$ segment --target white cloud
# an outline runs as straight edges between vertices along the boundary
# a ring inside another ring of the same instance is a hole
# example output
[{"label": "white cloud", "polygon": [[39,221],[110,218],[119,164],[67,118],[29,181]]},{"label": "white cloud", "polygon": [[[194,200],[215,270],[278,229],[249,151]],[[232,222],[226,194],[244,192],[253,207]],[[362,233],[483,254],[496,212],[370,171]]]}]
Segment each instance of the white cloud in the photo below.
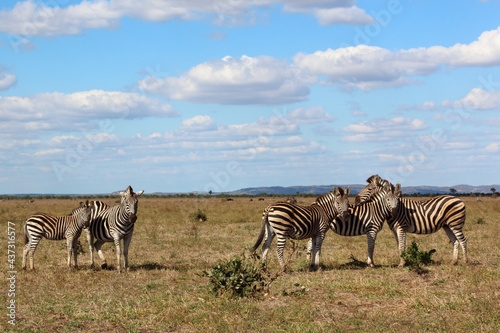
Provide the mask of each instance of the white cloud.
[{"label": "white cloud", "polygon": [[2,123],[0,127],[4,135],[8,133],[12,135],[26,135],[26,130],[30,130],[30,135],[35,135],[41,132],[59,129],[77,131],[93,129],[97,120],[128,119],[151,117],[174,117],[180,114],[169,105],[162,103],[156,99],[146,97],[138,93],[127,93],[112,91],[92,90],[69,94],[59,93],[44,93],[20,97],[16,96],[0,97],[0,119]]},{"label": "white cloud", "polygon": [[486,90],[479,88],[474,88],[463,98],[459,100],[455,101],[446,100],[441,103],[442,106],[452,108],[476,109],[479,110],[500,110],[500,90],[492,91]]},{"label": "white cloud", "polygon": [[337,8],[319,9],[315,11],[315,15],[318,19],[319,23],[322,25],[347,24],[352,25],[365,25],[373,23],[374,19],[363,10],[355,6],[352,6],[347,8]]},{"label": "white cloud", "polygon": [[445,64],[451,68],[476,66],[483,67],[496,66],[500,65],[500,27],[495,30],[486,31],[481,34],[476,41],[469,44],[460,44],[460,43],[448,48],[440,46],[431,47],[425,52],[436,61]]},{"label": "white cloud", "polygon": [[292,1],[287,1],[283,8],[285,12],[309,14],[315,16],[321,25],[333,25],[337,24],[360,25],[372,24],[375,20],[363,10],[356,6],[354,0],[326,0],[312,1],[294,0]]},{"label": "white cloud", "polygon": [[0,72],[0,91],[9,89],[11,87],[17,83],[17,80],[15,74],[5,73]]},{"label": "white cloud", "polygon": [[209,131],[217,129],[217,125],[210,116],[205,115],[205,116],[199,115],[192,118],[183,120],[179,129],[184,131],[191,132],[205,131]]},{"label": "white cloud", "polygon": [[156,78],[152,76],[138,82],[140,89],[149,93],[159,94],[169,99],[202,103],[237,104],[262,104],[266,105],[292,103],[305,100],[310,92],[308,86],[312,83],[311,79],[301,73],[286,61],[267,56],[252,57],[244,56],[238,58],[226,57],[201,64],[194,67],[179,77]]},{"label": "white cloud", "polygon": [[[257,13],[256,8],[266,11],[271,5],[283,3],[281,1],[271,0],[230,1],[214,0],[210,1],[202,0],[181,1],[173,0],[114,0],[106,1],[102,0],[86,1],[64,7],[48,6],[43,3],[30,0],[16,3],[13,8],[0,11],[0,31],[11,35],[45,37],[80,34],[89,29],[116,28],[124,16],[150,22],[163,22],[176,19],[185,20],[197,20],[211,18],[214,24],[225,25],[252,24],[256,22]],[[365,24],[374,20],[362,10],[354,5],[354,1],[322,0],[320,1],[288,1],[283,8],[285,12],[296,12],[316,16],[321,24]]]},{"label": "white cloud", "polygon": [[487,146],[485,148],[486,151],[491,153],[495,153],[500,151],[500,143],[498,143],[494,142],[496,143],[491,143]]},{"label": "white cloud", "polygon": [[405,51],[393,52],[379,47],[363,45],[352,47],[340,48],[335,50],[317,51],[312,54],[305,54],[299,53],[294,57],[294,61],[297,66],[306,72],[319,77],[324,76],[328,78],[327,82],[344,85],[348,87],[355,87],[367,91],[377,88],[407,85],[417,83],[416,79],[409,77],[412,75],[419,75],[428,74],[434,71],[438,68],[437,64],[431,62],[425,57],[418,58],[411,56],[412,51]]},{"label": "white cloud", "polygon": [[327,122],[331,122],[335,119],[329,114],[320,106],[314,106],[307,108],[299,108],[292,111],[287,112],[287,118],[294,123],[299,124],[309,124]]},{"label": "white cloud", "polygon": [[408,131],[419,131],[427,128],[427,124],[423,120],[415,118],[396,117],[390,119],[384,118],[380,118],[369,121],[349,125],[342,128],[344,132],[349,133],[341,140],[348,142],[375,142],[391,140],[398,137],[402,138],[406,136]]},{"label": "white cloud", "polygon": [[413,106],[407,105],[400,105],[398,106],[398,110],[404,111],[408,110],[423,111],[435,111],[437,108],[437,106],[435,102],[431,101],[425,101],[423,104],[419,105],[411,105]]}]

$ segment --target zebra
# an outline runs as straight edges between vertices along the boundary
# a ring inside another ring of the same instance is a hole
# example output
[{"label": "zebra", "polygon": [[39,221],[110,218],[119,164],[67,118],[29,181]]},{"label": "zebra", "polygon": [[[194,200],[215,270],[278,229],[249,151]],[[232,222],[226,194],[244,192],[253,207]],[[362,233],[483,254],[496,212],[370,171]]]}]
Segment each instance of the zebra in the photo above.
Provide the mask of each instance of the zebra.
[{"label": "zebra", "polygon": [[24,227],[24,237],[25,247],[23,253],[22,269],[26,269],[26,260],[29,253],[30,269],[34,271],[34,253],[41,239],[44,238],[51,240],[59,240],[66,239],[67,243],[67,266],[71,269],[71,254],[73,251],[74,259],[74,267],[77,268],[77,242],[84,227],[88,227],[90,222],[92,209],[87,199],[86,203],[81,203],[77,214],[65,216],[58,216],[42,213],[38,213],[31,216],[26,220]]},{"label": "zebra", "polygon": [[[442,228],[446,233],[453,246],[453,256],[452,265],[458,264],[458,259],[459,245],[461,246],[464,258],[464,263],[468,263],[467,252],[467,241],[462,230],[464,226],[466,215],[466,210],[465,205],[462,200],[450,195],[440,195],[424,201],[417,201],[405,198],[400,198],[397,210],[388,218],[388,224],[395,237],[400,254],[406,250],[406,233],[425,234],[430,234],[435,232]],[[404,258],[400,257],[399,267],[403,267],[405,264]],[[371,200],[372,196],[363,194],[364,200]]]},{"label": "zebra", "polygon": [[[385,190],[373,194],[372,201],[359,205],[349,206],[350,217],[348,221],[343,221],[337,218],[330,223],[330,228],[336,233],[343,236],[350,236],[367,235],[368,255],[367,263],[371,268],[375,267],[373,256],[377,234],[381,230],[386,219],[394,212],[397,207],[400,194],[400,184],[394,186],[387,181],[382,188]],[[308,244],[308,256],[311,252],[311,240]]]},{"label": "zebra", "polygon": [[121,248],[120,243],[123,238],[123,245],[124,267],[128,271],[128,250],[134,228],[134,224],[137,218],[137,212],[138,198],[144,191],[134,193],[132,187],[128,186],[126,190],[119,193],[121,197],[121,204],[111,207],[100,201],[96,201],[92,202],[93,208],[93,212],[89,227],[86,231],[88,241],[91,260],[91,267],[94,268],[94,257],[93,250],[95,248],[100,258],[103,262],[102,267],[107,267],[106,260],[101,250],[101,246],[106,242],[114,242],[116,247],[117,263],[117,271],[121,274]]},{"label": "zebra", "polygon": [[378,174],[370,176],[367,180],[365,181],[369,183],[369,184],[365,186],[360,193],[356,196],[355,201],[355,205],[358,205],[367,201],[369,201],[370,197],[377,192],[381,191],[382,190],[384,185],[390,182],[383,180]]},{"label": "zebra", "polygon": [[348,186],[345,191],[339,187],[326,194],[320,195],[312,205],[308,206],[302,206],[294,204],[284,203],[277,203],[269,206],[263,211],[262,227],[258,238],[251,252],[254,253],[266,235],[266,238],[262,250],[262,259],[265,264],[267,255],[270,246],[275,235],[277,236],[277,254],[280,265],[284,269],[285,263],[283,257],[284,249],[287,237],[298,240],[311,238],[313,253],[311,267],[312,270],[318,270],[320,252],[322,243],[328,230],[330,221],[338,216],[342,221],[348,218],[348,196],[350,189]]}]

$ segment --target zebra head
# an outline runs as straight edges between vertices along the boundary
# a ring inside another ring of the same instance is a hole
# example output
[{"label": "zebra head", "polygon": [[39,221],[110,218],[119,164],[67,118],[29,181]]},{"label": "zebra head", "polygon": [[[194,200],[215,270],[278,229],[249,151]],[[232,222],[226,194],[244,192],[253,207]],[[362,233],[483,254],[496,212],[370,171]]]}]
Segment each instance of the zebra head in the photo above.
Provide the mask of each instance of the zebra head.
[{"label": "zebra head", "polygon": [[340,187],[336,188],[334,191],[335,196],[336,200],[334,202],[337,215],[343,222],[347,222],[348,221],[350,216],[349,205],[348,195],[350,194],[350,188],[348,185],[345,190],[345,191]]},{"label": "zebra head", "polygon": [[119,193],[121,197],[121,205],[125,210],[125,211],[129,216],[130,222],[134,223],[135,222],[137,218],[138,196],[142,195],[144,191],[140,191],[136,193],[134,193],[132,188],[133,187],[129,186],[128,187],[125,191]]},{"label": "zebra head", "polygon": [[372,200],[374,195],[384,190],[384,186],[387,184],[391,184],[386,180],[382,179],[379,175],[373,175],[366,180],[368,183],[356,197],[355,200],[355,205],[359,205]]},{"label": "zebra head", "polygon": [[90,224],[92,209],[92,205],[90,205],[88,200],[87,199],[86,203],[80,202],[80,207],[78,208],[77,219],[77,223],[79,227],[88,228]]},{"label": "zebra head", "polygon": [[399,183],[395,186],[389,183],[385,183],[381,194],[383,193],[383,200],[386,207],[389,211],[391,215],[392,215],[396,214],[400,197],[401,197],[401,186]]}]

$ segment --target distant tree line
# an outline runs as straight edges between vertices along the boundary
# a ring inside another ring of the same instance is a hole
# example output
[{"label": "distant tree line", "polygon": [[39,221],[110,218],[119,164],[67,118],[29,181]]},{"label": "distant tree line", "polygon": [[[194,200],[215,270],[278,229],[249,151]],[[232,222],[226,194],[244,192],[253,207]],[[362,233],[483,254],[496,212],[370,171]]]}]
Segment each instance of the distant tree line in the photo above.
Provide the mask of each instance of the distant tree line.
[{"label": "distant tree line", "polygon": [[[148,198],[223,198],[236,198],[240,197],[247,198],[256,198],[260,197],[273,198],[286,198],[291,197],[314,198],[320,194],[309,193],[283,194],[275,194],[261,193],[253,195],[251,194],[232,194],[226,193],[212,194],[191,192],[193,193],[161,194],[144,194],[143,197]],[[72,200],[87,199],[91,200],[108,199],[117,199],[121,197],[118,195],[111,194],[109,195],[26,195],[22,196],[10,195],[0,195],[0,200],[25,200],[29,201],[37,199],[37,200],[46,199],[63,199]],[[494,188],[490,189],[492,193],[478,193],[474,192],[464,193],[459,193],[455,189],[451,188],[449,193],[455,196],[468,197],[496,197],[500,195]],[[404,194],[404,196],[419,197],[433,197],[444,193],[413,193],[411,194]],[[354,193],[349,196],[353,197],[357,194]]]}]

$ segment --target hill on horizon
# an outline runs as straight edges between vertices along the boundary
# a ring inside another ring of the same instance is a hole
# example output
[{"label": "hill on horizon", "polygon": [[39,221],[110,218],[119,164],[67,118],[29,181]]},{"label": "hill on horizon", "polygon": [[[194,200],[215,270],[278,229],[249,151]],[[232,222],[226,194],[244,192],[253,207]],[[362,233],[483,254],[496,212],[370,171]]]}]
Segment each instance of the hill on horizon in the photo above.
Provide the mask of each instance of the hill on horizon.
[{"label": "hill on horizon", "polygon": [[[243,194],[256,195],[264,193],[269,194],[294,195],[298,194],[320,194],[330,192],[333,187],[340,187],[344,188],[349,185],[340,185],[336,184],[334,185],[322,185],[300,186],[291,186],[285,187],[279,186],[257,187],[245,188],[234,191],[228,192],[230,194],[239,195]],[[495,185],[484,185],[474,186],[470,185],[440,186],[429,186],[425,185],[417,186],[408,186],[402,187],[403,194],[449,194],[451,187],[455,189],[457,194],[470,193],[477,193],[486,194],[492,193],[491,188],[494,188],[500,191],[500,185],[493,184]],[[367,184],[351,184],[350,187],[351,194],[358,194]]]}]

